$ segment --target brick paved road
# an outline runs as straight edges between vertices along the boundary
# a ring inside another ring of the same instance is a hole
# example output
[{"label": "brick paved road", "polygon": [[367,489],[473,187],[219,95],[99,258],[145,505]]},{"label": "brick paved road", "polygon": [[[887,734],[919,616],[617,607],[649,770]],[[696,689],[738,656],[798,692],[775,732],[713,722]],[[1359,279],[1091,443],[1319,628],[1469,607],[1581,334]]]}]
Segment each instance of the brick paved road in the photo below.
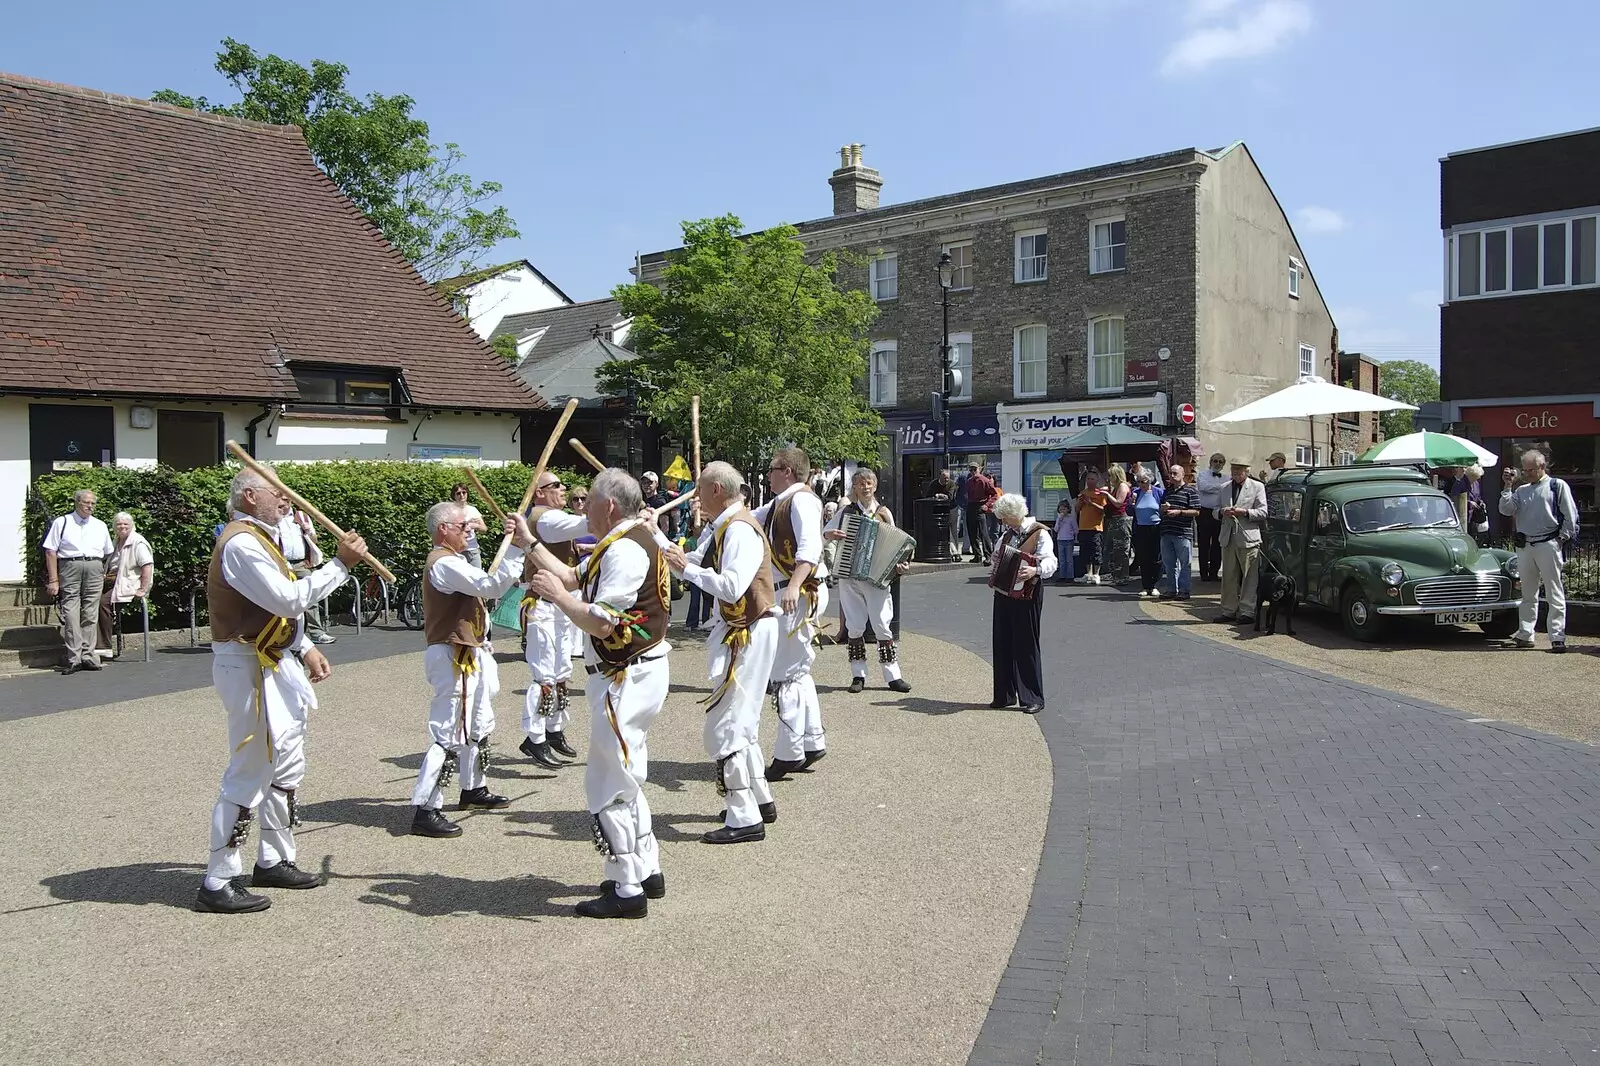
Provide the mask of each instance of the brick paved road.
[{"label": "brick paved road", "polygon": [[[1038,719],[1054,757],[1055,789],[1047,836],[1027,919],[970,1061],[975,1066],[1033,1063],[1289,1064],[1600,1063],[1600,760],[1594,750],[1277,663],[1146,620],[1130,600],[1098,588],[1049,591],[1044,638],[1050,708]],[[906,582],[908,627],[983,649],[989,644],[987,593],[966,574],[941,574]]]}]

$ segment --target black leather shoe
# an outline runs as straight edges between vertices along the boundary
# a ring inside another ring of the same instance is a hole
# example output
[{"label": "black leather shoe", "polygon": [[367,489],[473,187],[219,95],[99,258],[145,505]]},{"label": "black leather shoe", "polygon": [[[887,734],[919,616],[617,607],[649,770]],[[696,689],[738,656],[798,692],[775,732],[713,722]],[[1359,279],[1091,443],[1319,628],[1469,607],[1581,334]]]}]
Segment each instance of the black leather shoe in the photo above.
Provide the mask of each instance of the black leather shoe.
[{"label": "black leather shoe", "polygon": [[1020,708],[1023,714],[1038,715],[1044,708],[1044,704],[1025,704]]},{"label": "black leather shoe", "polygon": [[644,918],[648,912],[648,903],[645,895],[624,898],[616,895],[614,887],[605,891],[599,898],[578,903],[574,909],[579,916],[598,918],[622,918],[633,919]]},{"label": "black leather shoe", "polygon": [[566,739],[563,731],[548,731],[546,735],[546,742],[553,751],[568,758],[576,758],[578,754],[575,748],[570,745]]},{"label": "black leather shoe", "polygon": [[758,805],[758,809],[764,824],[774,824],[778,819],[778,809],[774,800],[766,803],[762,803]]},{"label": "black leather shoe", "polygon": [[861,677],[853,677],[848,688],[848,692],[853,693],[859,693],[863,691],[865,687],[865,679]]},{"label": "black leather shoe", "polygon": [[[658,872],[646,878],[641,884],[645,897],[649,899],[659,899],[664,897],[666,893],[664,875]],[[617,883],[611,879],[601,882],[600,889],[601,893],[608,893],[614,891]]]},{"label": "black leather shoe", "polygon": [[769,782],[781,780],[789,774],[803,770],[808,764],[803,760],[783,760],[774,758],[766,769],[765,776]]},{"label": "black leather shoe", "polygon": [[435,838],[446,838],[460,836],[463,831],[461,826],[445,819],[441,812],[436,809],[417,807],[410,834]]},{"label": "black leather shoe", "polygon": [[91,654],[91,656],[80,661],[79,665],[80,669],[94,671],[99,671],[104,668],[98,657]]},{"label": "black leather shoe", "polygon": [[474,808],[497,809],[509,806],[511,801],[505,796],[491,793],[485,785],[474,789],[462,791],[459,798],[459,805],[461,809]]},{"label": "black leather shoe", "polygon": [[203,883],[197,894],[196,910],[227,914],[262,911],[270,907],[271,901],[265,897],[250,893],[232,881],[228,881],[221,888],[213,890],[205,888]]},{"label": "black leather shoe", "polygon": [[826,749],[811,751],[807,750],[804,754],[804,760],[802,766],[809,769],[813,764],[822,760],[827,754]]},{"label": "black leather shoe", "polygon": [[888,688],[892,691],[899,693],[909,693],[913,688],[902,678],[898,678],[888,682]]},{"label": "black leather shoe", "polygon": [[548,742],[534,742],[526,736],[519,746],[519,751],[526,755],[538,764],[551,769],[561,769],[565,764],[554,755]]},{"label": "black leather shoe", "polygon": [[251,879],[251,886],[259,888],[309,889],[322,886],[323,882],[319,875],[300,869],[291,861],[285,860],[272,867],[264,867],[258,864],[254,868]]},{"label": "black leather shoe", "polygon": [[758,822],[753,825],[739,828],[722,827],[705,833],[701,838],[702,842],[710,844],[731,844],[743,842],[764,840],[766,835],[765,823]]},{"label": "black leather shoe", "polygon": [[997,700],[993,700],[988,706],[992,709],[1007,709],[1013,705],[1013,702],[1004,702]]}]

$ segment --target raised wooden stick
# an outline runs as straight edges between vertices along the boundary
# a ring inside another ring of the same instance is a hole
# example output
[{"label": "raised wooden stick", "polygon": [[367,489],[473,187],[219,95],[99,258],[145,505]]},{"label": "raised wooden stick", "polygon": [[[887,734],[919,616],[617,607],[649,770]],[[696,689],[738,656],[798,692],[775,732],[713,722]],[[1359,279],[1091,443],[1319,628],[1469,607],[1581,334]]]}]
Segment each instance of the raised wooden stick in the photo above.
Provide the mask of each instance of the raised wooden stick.
[{"label": "raised wooden stick", "polygon": [[581,458],[593,466],[597,472],[605,469],[604,464],[597,458],[577,438],[572,438],[567,442]]},{"label": "raised wooden stick", "polygon": [[506,516],[503,510],[494,499],[471,467],[461,466],[461,471],[467,477],[499,521],[503,522]]},{"label": "raised wooden stick", "polygon": [[[259,462],[234,440],[227,440],[226,445],[228,450],[246,466],[259,474],[284,495],[297,507],[311,516],[315,521],[341,541],[347,534],[307,500],[283,484],[272,469]],[[369,551],[361,556],[378,574],[391,584],[396,584],[397,580],[391,571]]]},{"label": "raised wooden stick", "polygon": [[693,460],[693,473],[697,484],[702,472],[701,457],[700,424],[700,398],[698,394],[691,397],[691,409]]},{"label": "raised wooden stick", "polygon": [[697,491],[697,486],[678,496],[664,504],[650,511],[652,521],[657,520],[663,515],[680,506],[691,501],[695,498]]},{"label": "raised wooden stick", "polygon": [[[534,474],[529,482],[517,512],[526,513],[531,503],[539,482],[560,439],[560,435],[579,406],[579,398],[573,397],[568,402],[548,440],[539,460]],[[511,543],[511,536],[504,536],[488,570],[491,574],[497,571]]]}]

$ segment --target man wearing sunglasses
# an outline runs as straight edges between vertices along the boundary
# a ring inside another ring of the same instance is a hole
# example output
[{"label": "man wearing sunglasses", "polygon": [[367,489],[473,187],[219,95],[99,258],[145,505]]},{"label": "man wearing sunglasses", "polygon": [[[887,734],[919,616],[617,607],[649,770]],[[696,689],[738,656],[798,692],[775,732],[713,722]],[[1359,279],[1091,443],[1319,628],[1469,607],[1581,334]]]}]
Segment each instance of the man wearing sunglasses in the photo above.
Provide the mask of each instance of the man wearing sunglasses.
[{"label": "man wearing sunglasses", "polygon": [[[525,735],[519,750],[539,765],[553,770],[565,765],[555,753],[574,759],[578,754],[564,735],[569,719],[569,684],[572,674],[572,650],[578,629],[566,615],[529,590],[522,602],[526,660],[532,673],[521,722]],[[557,475],[547,471],[542,476],[527,518],[537,538],[564,567],[575,567],[580,559],[574,542],[588,530],[587,518],[567,512],[565,485]],[[521,585],[527,590],[538,567],[533,555],[526,556]]]}]

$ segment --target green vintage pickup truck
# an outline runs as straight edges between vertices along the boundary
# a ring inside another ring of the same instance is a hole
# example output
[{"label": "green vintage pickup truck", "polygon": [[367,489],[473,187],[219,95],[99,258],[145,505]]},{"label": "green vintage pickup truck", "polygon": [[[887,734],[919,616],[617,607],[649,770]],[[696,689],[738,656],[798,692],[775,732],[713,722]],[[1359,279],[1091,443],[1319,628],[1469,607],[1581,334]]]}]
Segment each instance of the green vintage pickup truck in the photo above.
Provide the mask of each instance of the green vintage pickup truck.
[{"label": "green vintage pickup truck", "polygon": [[1437,625],[1478,625],[1491,637],[1509,637],[1516,628],[1521,591],[1515,554],[1496,549],[1480,549],[1460,524],[1452,501],[1430,485],[1424,474],[1412,467],[1352,466],[1288,471],[1268,486],[1268,515],[1264,531],[1264,551],[1268,564],[1295,580],[1299,601],[1339,612],[1346,632],[1363,641],[1380,641],[1397,618],[1428,618]]}]

